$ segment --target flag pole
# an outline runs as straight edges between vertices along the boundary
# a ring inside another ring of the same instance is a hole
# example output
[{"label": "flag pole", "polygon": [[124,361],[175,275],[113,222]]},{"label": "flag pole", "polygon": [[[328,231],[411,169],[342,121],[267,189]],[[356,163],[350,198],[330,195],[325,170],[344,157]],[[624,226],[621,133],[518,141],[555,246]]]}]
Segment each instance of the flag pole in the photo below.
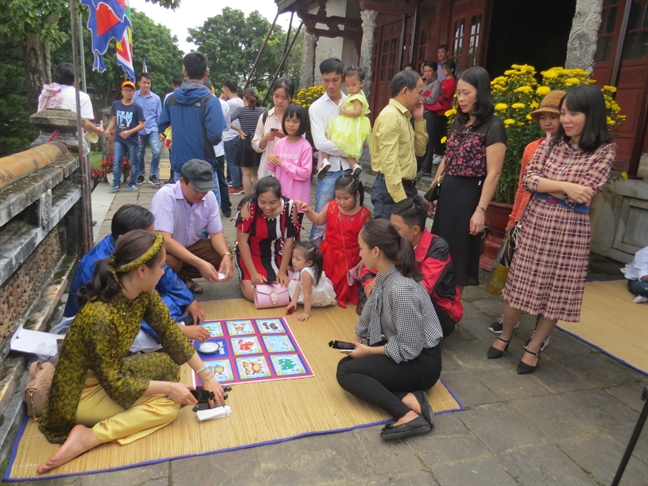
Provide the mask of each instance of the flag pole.
[{"label": "flag pole", "polygon": [[84,45],[83,34],[83,30],[82,13],[79,9],[78,16],[78,26],[79,44],[80,60],[81,66],[81,70],[82,90],[87,93],[88,92],[87,87],[86,79],[85,58]]},{"label": "flag pole", "polygon": [[77,122],[78,154],[80,169],[81,195],[81,209],[82,219],[81,223],[82,235],[82,254],[87,253],[92,246],[93,242],[92,221],[92,207],[90,183],[90,173],[89,160],[86,156],[85,151],[82,125],[81,118],[81,111],[80,96],[78,82],[80,75],[79,69],[78,38],[76,0],[70,3],[70,12],[73,62],[75,73],[75,79],[76,115]]}]

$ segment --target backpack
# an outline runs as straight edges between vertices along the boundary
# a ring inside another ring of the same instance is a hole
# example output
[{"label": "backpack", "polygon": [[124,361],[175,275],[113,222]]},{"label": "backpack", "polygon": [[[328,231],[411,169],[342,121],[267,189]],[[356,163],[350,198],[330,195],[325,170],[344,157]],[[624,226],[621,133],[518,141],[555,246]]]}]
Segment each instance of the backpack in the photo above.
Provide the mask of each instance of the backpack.
[{"label": "backpack", "polygon": [[180,105],[175,99],[173,95],[169,97],[168,104],[169,108],[173,106],[194,106],[199,108],[202,112],[201,123],[204,135],[204,144],[203,148],[206,158],[210,158],[212,160],[216,160],[216,157],[213,143],[209,140],[205,124],[205,115],[206,105],[210,98],[215,98],[214,94],[209,93],[192,105]]},{"label": "backpack", "polygon": [[63,96],[61,90],[61,85],[57,83],[52,83],[50,84],[44,84],[39,100],[38,110],[36,111],[41,111],[50,108],[61,108],[63,103]]}]

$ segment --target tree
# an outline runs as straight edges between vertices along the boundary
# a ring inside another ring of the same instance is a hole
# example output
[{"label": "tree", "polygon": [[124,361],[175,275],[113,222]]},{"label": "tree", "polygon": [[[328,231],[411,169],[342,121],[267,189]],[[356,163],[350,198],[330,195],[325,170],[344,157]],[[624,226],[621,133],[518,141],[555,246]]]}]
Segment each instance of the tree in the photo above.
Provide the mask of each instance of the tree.
[{"label": "tree", "polygon": [[[59,46],[69,37],[70,27],[70,4],[68,0],[11,0],[5,3],[4,8],[0,9],[0,34],[22,48],[22,56],[26,90],[30,112],[35,111],[38,95],[43,84],[51,81],[51,64],[50,57],[51,49],[55,49]],[[174,9],[180,5],[180,0],[146,0],[163,7]]]},{"label": "tree", "polygon": [[[160,95],[171,90],[171,84],[173,76],[182,74],[182,54],[177,45],[177,38],[171,34],[169,29],[156,23],[144,14],[134,9],[131,12],[131,20],[133,27],[133,60],[135,73],[138,74],[141,70],[143,59],[146,55],[148,71],[152,78],[152,90]],[[112,41],[108,50],[104,56],[106,70],[102,73],[92,70],[93,58],[91,51],[90,31],[84,27],[83,32],[85,51],[85,60],[86,78],[88,89],[99,107],[109,106],[119,93],[119,86],[125,80],[124,70],[116,63],[115,41]],[[62,46],[52,53],[52,58],[54,66],[60,62],[70,62],[72,58],[71,42],[69,37]],[[87,10],[83,11],[84,26],[87,21]]]},{"label": "tree", "polygon": [[0,34],[0,43],[3,47],[0,51],[0,158],[29,148],[29,144],[35,137],[35,129],[29,122],[29,115],[31,111],[35,111],[35,106],[28,109],[29,104],[25,87],[25,81],[22,58],[23,52],[21,47],[9,41],[4,35]]},{"label": "tree", "polygon": [[[272,24],[255,10],[246,17],[243,11],[226,7],[221,14],[206,20],[201,27],[189,30],[190,35],[186,40],[197,44],[198,51],[208,56],[210,68],[210,78],[216,87],[220,87],[224,81],[230,78],[235,79],[240,85],[244,85],[269,29]],[[266,48],[252,77],[250,85],[261,92],[266,92],[283,56],[286,35],[280,26],[275,26]],[[300,55],[298,48],[290,56]],[[298,70],[291,70],[290,75],[294,76]],[[298,84],[298,79],[292,78]]]}]

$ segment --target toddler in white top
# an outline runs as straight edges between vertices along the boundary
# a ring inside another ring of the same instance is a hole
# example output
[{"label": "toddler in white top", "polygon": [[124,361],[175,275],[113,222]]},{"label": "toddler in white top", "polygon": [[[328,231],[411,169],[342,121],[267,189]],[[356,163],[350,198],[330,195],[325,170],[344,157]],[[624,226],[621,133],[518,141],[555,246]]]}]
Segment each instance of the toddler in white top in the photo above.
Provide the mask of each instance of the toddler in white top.
[{"label": "toddler in white top", "polygon": [[295,242],[292,253],[292,263],[294,270],[289,286],[289,293],[291,300],[286,308],[287,314],[297,309],[298,302],[304,305],[304,311],[296,316],[299,321],[306,321],[310,317],[311,307],[323,307],[337,304],[332,282],[326,276],[322,269],[322,255],[311,242]]}]

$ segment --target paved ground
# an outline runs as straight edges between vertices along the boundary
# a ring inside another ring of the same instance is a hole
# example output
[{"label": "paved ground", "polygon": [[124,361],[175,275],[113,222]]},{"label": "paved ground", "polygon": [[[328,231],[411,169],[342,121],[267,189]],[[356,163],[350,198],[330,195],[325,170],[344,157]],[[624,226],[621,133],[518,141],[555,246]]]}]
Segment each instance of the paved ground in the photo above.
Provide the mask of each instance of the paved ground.
[{"label": "paved ground", "polygon": [[[502,301],[484,292],[483,286],[468,288],[464,294],[465,316],[458,329],[443,345],[443,379],[464,405],[465,411],[437,416],[433,434],[396,443],[383,443],[379,438],[380,426],[343,433],[308,437],[284,443],[213,455],[170,461],[155,465],[96,475],[34,482],[38,485],[102,485],[271,484],[392,484],[475,485],[604,485],[610,484],[643,405],[639,398],[648,378],[559,331],[553,333],[551,344],[543,354],[538,370],[533,375],[517,376],[515,369],[522,353],[524,341],[532,332],[534,320],[525,315],[505,358],[493,361],[486,359],[486,351],[495,338],[486,328],[502,311]],[[621,484],[648,485],[648,433],[644,430]],[[100,237],[108,233],[111,216],[122,203],[137,203],[148,207],[156,188],[144,184],[137,193],[119,192],[98,232]],[[240,296],[237,283],[233,281],[226,284],[207,285],[201,300]],[[226,224],[228,240],[234,242],[232,224]],[[599,262],[595,274],[607,266]],[[97,196],[108,187],[99,186]]]}]

